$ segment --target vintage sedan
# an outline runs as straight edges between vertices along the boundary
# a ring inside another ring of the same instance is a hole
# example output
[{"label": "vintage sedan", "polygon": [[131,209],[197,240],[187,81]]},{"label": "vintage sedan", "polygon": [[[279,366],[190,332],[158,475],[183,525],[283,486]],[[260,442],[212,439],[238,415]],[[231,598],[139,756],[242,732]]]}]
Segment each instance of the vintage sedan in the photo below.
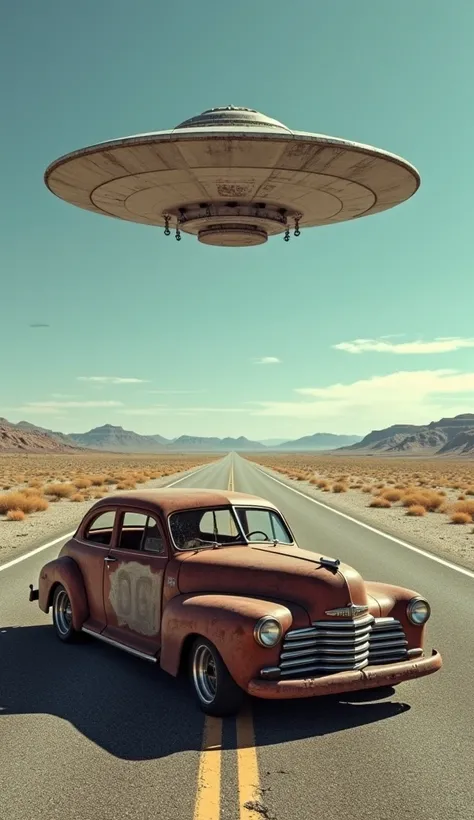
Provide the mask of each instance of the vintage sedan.
[{"label": "vintage sedan", "polygon": [[30,585],[30,601],[38,600],[41,610],[51,614],[60,641],[73,641],[85,633],[155,663],[172,676],[187,669],[201,710],[216,717],[238,712],[245,693],[262,698],[299,698],[390,686],[435,672],[442,664],[439,652],[424,653],[425,625],[430,615],[429,603],[415,591],[363,579],[355,569],[335,559],[299,548],[283,515],[272,503],[252,495],[214,490],[170,488],[118,493],[97,501],[84,517],[73,538],[62,547],[58,556],[41,568],[38,589]]}]

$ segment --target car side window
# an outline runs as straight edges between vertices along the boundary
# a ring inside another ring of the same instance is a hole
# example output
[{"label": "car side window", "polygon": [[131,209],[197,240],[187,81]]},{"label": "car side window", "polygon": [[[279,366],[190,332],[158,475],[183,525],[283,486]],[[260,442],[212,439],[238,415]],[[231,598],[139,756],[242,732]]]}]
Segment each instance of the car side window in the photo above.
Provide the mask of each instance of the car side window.
[{"label": "car side window", "polygon": [[112,538],[116,512],[114,511],[107,511],[96,516],[88,527],[84,537],[86,541],[106,546],[110,546]]},{"label": "car side window", "polygon": [[166,552],[165,544],[161,530],[157,523],[153,518],[149,517],[147,523],[146,529],[142,543],[142,549],[146,552],[155,553],[163,556]]},{"label": "car side window", "polygon": [[152,553],[159,554],[165,554],[165,547],[162,535],[159,527],[155,519],[143,513],[131,512],[125,512],[123,519],[118,548],[130,550],[141,550]]}]

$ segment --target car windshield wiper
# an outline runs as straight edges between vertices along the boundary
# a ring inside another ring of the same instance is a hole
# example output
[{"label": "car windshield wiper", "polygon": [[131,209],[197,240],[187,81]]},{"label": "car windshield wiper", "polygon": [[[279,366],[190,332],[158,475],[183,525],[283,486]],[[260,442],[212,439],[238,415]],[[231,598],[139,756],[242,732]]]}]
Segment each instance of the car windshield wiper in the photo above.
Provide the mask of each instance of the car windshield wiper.
[{"label": "car windshield wiper", "polygon": [[[226,542],[222,542],[205,540],[200,538],[191,539],[193,543],[197,542],[204,547],[215,549],[216,548],[229,546],[241,544],[243,541]],[[182,549],[187,550],[200,549],[200,546],[186,546],[181,548]]]}]

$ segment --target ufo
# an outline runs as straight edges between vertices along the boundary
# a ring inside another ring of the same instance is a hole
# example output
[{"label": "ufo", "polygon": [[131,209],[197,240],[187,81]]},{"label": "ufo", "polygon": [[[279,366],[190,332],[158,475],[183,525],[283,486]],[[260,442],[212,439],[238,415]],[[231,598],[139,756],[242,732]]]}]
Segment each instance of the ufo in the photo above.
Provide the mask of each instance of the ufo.
[{"label": "ufo", "polygon": [[207,110],[169,130],[146,133],[96,144],[65,155],[50,164],[45,173],[45,183],[53,194],[77,207],[126,221],[163,228],[165,236],[189,234],[208,246],[245,247],[263,244],[270,238],[281,234],[286,241],[308,229],[361,218],[392,208],[413,196],[420,185],[420,175],[414,166],[398,156],[371,146],[319,134],[292,130],[280,122],[249,108],[227,106]]}]

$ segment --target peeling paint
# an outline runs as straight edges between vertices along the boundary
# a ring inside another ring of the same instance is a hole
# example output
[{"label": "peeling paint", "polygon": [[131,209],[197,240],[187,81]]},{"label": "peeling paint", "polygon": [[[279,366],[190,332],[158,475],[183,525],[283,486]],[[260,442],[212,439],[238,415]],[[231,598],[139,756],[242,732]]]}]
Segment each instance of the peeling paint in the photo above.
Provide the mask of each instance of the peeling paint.
[{"label": "peeling paint", "polygon": [[121,563],[116,571],[110,575],[110,587],[109,600],[116,617],[119,626],[127,626],[132,630],[146,636],[156,635],[160,630],[160,624],[163,572],[152,572],[150,567],[135,561]]}]

